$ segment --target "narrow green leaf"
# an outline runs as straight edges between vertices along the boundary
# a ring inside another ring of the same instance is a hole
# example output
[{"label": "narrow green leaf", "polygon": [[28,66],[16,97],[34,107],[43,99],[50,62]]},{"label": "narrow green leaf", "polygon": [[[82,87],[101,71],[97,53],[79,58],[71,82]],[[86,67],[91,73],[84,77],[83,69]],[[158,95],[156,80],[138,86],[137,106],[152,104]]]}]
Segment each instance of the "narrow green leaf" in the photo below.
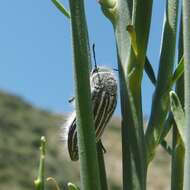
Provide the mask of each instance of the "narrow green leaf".
[{"label": "narrow green leaf", "polygon": [[171,91],[170,94],[170,100],[171,110],[173,114],[175,122],[176,122],[177,128],[181,137],[181,139],[182,139],[184,143],[185,141],[185,135],[184,131],[185,123],[185,115],[179,99],[177,95],[174,91]]},{"label": "narrow green leaf", "polygon": [[[173,150],[171,168],[171,190],[183,190],[184,169],[184,158],[185,148],[175,122],[174,123],[173,127],[172,140],[172,146]],[[184,107],[184,74],[177,80],[176,85],[176,92],[180,100],[182,107]],[[180,17],[180,30],[179,34],[178,51],[178,62],[180,63],[181,58],[182,58],[184,53],[183,48],[183,32],[182,15],[182,11]]]},{"label": "narrow green leaf", "polygon": [[145,62],[144,69],[147,75],[154,86],[156,85],[156,79],[153,68],[152,69],[152,65],[151,65],[149,60],[147,56],[146,57]]},{"label": "narrow green leaf", "polygon": [[57,0],[52,0],[53,3],[61,12],[62,13],[68,18],[70,18],[70,14],[69,11],[66,10],[62,3]]},{"label": "narrow green leaf", "polygon": [[183,75],[184,71],[184,57],[183,55],[178,65],[177,66],[177,67],[173,75],[172,80],[172,85]]},{"label": "narrow green leaf", "polygon": [[68,184],[68,190],[80,190],[76,185],[70,182]]}]

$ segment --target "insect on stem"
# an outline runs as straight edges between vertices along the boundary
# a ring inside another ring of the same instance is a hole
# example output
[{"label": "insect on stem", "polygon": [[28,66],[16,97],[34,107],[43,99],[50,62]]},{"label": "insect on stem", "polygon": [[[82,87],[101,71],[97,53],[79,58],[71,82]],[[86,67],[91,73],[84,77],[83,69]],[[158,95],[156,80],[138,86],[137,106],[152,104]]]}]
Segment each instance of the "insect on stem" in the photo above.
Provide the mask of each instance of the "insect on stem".
[{"label": "insect on stem", "polygon": [[[96,62],[95,51],[95,47],[94,43],[92,47],[93,48],[93,52],[94,62],[95,64],[94,68],[90,74],[91,96],[93,110],[94,122],[96,141],[96,143],[100,143],[98,146],[102,149],[105,154],[106,150],[101,142],[101,138],[105,128],[107,125],[115,109],[117,102],[117,82],[114,74],[112,70],[108,68],[104,67],[98,67]],[[62,132],[63,141],[67,143],[68,152],[72,161],[77,161],[79,158],[79,151],[77,135],[77,134],[77,133],[76,111],[75,110],[71,115],[68,120],[63,127],[63,134]],[[74,98],[71,98],[69,102],[75,101],[74,100]]]}]

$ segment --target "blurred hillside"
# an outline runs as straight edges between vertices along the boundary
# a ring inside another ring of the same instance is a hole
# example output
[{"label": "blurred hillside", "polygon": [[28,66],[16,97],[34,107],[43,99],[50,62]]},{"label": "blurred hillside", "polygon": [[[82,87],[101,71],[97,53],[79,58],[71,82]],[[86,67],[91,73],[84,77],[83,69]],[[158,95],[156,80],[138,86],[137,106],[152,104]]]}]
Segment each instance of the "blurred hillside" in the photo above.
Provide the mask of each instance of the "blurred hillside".
[{"label": "blurred hillside", "polygon": [[[69,181],[79,184],[79,177],[78,162],[71,162],[68,157],[66,150],[60,141],[60,127],[64,121],[64,117],[60,115],[54,114],[34,107],[23,100],[22,98],[8,94],[4,92],[0,92],[0,190],[30,190],[34,189],[33,181],[37,174],[37,170],[39,158],[39,143],[41,135],[46,136],[47,140],[46,165],[46,175],[47,177],[51,176],[56,178],[62,189],[65,189],[64,184]],[[121,189],[121,147],[119,119],[114,118],[107,128],[103,138],[103,143],[107,150],[105,157],[110,189],[113,190]],[[169,181],[168,177],[170,174],[169,158],[163,150],[159,149],[156,158],[150,168],[148,180],[148,190],[165,190],[169,189]],[[54,189],[49,182],[47,182],[47,190]]]}]

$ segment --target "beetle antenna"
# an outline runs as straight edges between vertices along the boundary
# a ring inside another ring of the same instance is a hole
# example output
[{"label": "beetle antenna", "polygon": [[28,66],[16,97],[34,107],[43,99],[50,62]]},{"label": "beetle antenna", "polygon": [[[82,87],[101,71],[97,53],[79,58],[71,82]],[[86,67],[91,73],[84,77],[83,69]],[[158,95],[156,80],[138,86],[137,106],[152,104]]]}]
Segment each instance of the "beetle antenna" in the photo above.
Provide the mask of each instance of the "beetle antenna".
[{"label": "beetle antenna", "polygon": [[98,69],[96,61],[95,48],[95,44],[94,42],[92,47],[93,53],[93,55],[95,67],[95,71],[97,72],[99,81],[101,84],[101,80],[98,72]]},{"label": "beetle antenna", "polygon": [[95,45],[94,42],[92,47],[93,53],[93,55],[95,67],[95,68],[98,72],[97,62],[96,61],[95,49]]}]

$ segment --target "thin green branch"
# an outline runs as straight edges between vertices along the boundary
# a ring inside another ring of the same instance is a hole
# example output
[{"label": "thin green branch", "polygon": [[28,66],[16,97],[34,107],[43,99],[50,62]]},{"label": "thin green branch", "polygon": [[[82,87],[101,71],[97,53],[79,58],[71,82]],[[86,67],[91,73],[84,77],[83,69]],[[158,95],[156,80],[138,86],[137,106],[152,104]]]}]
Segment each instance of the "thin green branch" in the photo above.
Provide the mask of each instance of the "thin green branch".
[{"label": "thin green branch", "polygon": [[38,175],[37,179],[34,182],[34,183],[36,190],[44,190],[45,177],[44,176],[45,160],[45,149],[46,141],[45,137],[42,136],[41,139],[40,154],[40,161]]},{"label": "thin green branch", "polygon": [[70,18],[70,14],[69,11],[67,11],[65,7],[64,7],[62,3],[57,0],[52,0],[53,3],[60,11],[62,13],[68,18]]},{"label": "thin green branch", "polygon": [[156,86],[156,75],[155,77],[154,71],[150,62],[147,56],[146,56],[144,68],[145,71],[153,85]]},{"label": "thin green branch", "polygon": [[79,152],[80,169],[81,181],[81,190],[100,190],[100,184],[99,169],[97,155],[95,137],[95,131],[92,111],[91,98],[90,88],[89,73],[91,63],[88,36],[84,5],[83,0],[69,0],[71,14],[72,36],[73,45],[74,65],[75,87],[76,112],[77,126],[77,132]]},{"label": "thin green branch", "polygon": [[107,181],[106,171],[104,159],[104,149],[101,141],[100,140],[97,144],[98,160],[99,165],[100,177],[101,186],[101,190],[108,190],[108,186]]}]

